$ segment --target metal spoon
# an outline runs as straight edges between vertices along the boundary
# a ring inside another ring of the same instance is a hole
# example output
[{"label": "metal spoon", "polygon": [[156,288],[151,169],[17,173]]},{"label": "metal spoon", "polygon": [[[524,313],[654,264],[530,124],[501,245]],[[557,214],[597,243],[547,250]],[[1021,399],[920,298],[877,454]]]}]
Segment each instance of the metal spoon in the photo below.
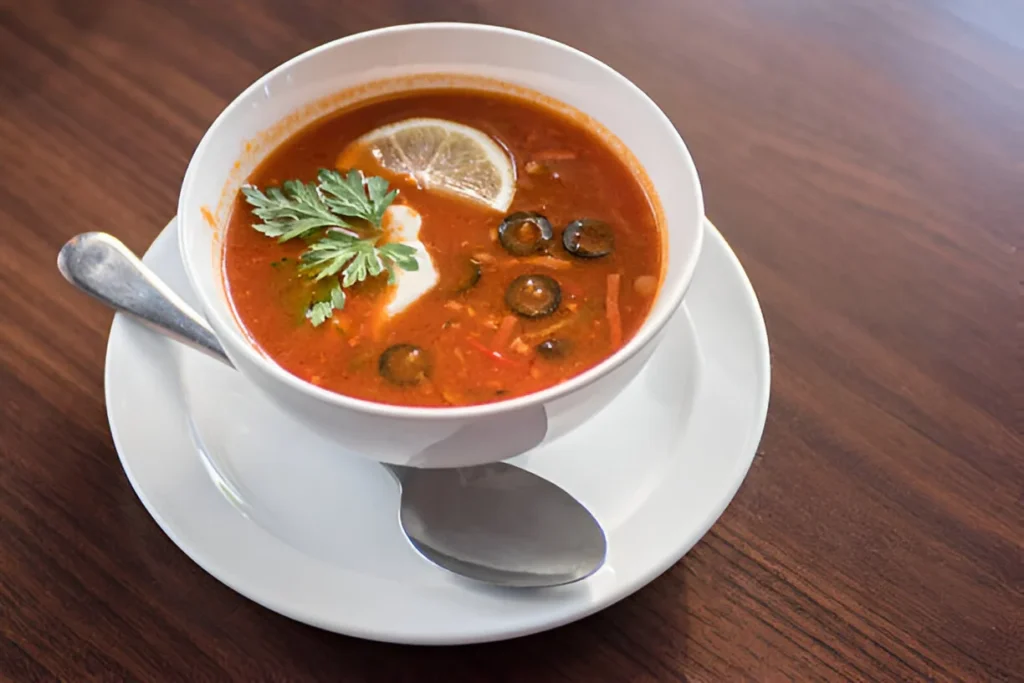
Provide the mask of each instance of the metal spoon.
[{"label": "metal spoon", "polygon": [[[401,489],[400,518],[402,530],[419,553],[438,566],[465,577],[504,587],[545,587],[571,583],[586,578],[603,566],[607,543],[601,526],[585,507],[558,486],[527,471],[503,462],[463,468],[423,469],[383,464],[398,480]],[[125,313],[151,328],[231,366],[231,362],[208,324],[121,243],[109,234],[93,232],[75,236],[59,251],[58,268],[70,283],[118,311]]]}]

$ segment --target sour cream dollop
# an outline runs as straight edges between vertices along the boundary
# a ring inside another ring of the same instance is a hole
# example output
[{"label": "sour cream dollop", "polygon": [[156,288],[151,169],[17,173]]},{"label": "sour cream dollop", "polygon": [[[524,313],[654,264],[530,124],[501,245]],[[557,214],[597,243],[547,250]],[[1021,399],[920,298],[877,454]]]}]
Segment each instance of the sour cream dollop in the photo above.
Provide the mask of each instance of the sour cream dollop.
[{"label": "sour cream dollop", "polygon": [[396,283],[392,289],[390,300],[384,310],[387,317],[393,317],[403,311],[437,284],[439,277],[434,264],[424,245],[418,238],[423,218],[414,208],[404,205],[392,205],[384,213],[383,226],[389,242],[405,244],[415,249],[419,269],[411,272],[396,268]]}]

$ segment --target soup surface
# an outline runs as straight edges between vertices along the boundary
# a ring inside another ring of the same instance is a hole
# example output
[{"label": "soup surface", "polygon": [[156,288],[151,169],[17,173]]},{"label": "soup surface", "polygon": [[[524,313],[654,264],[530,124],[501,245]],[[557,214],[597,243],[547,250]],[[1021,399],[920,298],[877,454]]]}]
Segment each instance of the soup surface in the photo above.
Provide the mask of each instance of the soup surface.
[{"label": "soup surface", "polygon": [[[224,277],[237,316],[259,348],[287,371],[319,386],[357,398],[400,405],[459,406],[504,400],[547,388],[599,364],[636,333],[652,306],[662,274],[662,235],[649,197],[631,169],[594,133],[571,118],[527,100],[482,90],[418,91],[358,105],[315,122],[286,141],[255,170],[233,208],[226,235]],[[453,190],[429,173],[406,173],[394,165],[418,163],[425,168],[457,167],[482,177],[482,192],[471,181]],[[433,130],[423,119],[461,124],[423,162],[408,151]],[[395,122],[408,127],[403,150],[390,155],[383,135],[375,144],[373,131]],[[503,175],[450,141],[457,139],[497,164],[507,163],[505,193],[494,189]],[[325,204],[349,213],[335,225],[323,215]],[[353,201],[363,209],[346,208],[346,194],[353,186],[367,193]],[[345,259],[348,253],[366,253],[361,266]],[[382,181],[398,193],[389,206]],[[353,168],[379,181],[346,175]],[[324,179],[322,169],[342,172]],[[362,239],[363,251],[348,246]],[[392,253],[385,244],[404,244]]]}]

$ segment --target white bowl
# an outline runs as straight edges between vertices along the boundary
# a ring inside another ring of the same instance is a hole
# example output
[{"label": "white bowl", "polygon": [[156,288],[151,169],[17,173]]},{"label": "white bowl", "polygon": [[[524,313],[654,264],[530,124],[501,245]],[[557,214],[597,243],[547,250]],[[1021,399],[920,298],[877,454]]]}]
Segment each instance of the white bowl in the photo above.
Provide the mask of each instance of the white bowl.
[{"label": "white bowl", "polygon": [[[390,27],[346,37],[311,50],[272,70],[243,92],[215,120],[196,149],[185,176],[178,206],[180,249],[189,279],[213,328],[236,367],[281,408],[345,448],[377,461],[428,467],[463,466],[504,460],[580,425],[608,403],[644,366],[686,293],[701,249],[703,202],[695,166],[678,133],[660,109],[630,81],[594,58],[557,42],[523,32],[472,24],[437,23]],[[331,392],[297,378],[259,351],[235,318],[222,278],[223,237],[233,199],[250,172],[275,147],[310,122],[338,108],[387,92],[442,85],[525,89],[586,114],[624,145],[623,153],[642,166],[660,203],[661,221],[667,232],[667,264],[662,286],[646,322],[621,350],[594,368],[544,391],[497,403],[469,407],[423,408],[379,404]]]}]

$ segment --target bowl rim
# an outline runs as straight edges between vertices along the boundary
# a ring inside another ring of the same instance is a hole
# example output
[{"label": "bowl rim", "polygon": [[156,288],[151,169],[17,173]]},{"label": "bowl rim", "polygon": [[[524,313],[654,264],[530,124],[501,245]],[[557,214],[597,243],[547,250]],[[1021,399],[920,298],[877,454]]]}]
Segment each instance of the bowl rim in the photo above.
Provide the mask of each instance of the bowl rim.
[{"label": "bowl rim", "polygon": [[[620,367],[655,339],[678,309],[692,280],[703,243],[703,194],[697,170],[689,151],[670,119],[648,95],[630,80],[608,65],[585,52],[556,40],[525,31],[492,25],[458,22],[423,22],[384,27],[356,33],[316,46],[293,57],[260,76],[225,107],[207,129],[192,155],[182,182],[177,211],[181,225],[178,237],[179,250],[190,285],[199,299],[205,315],[226,347],[244,355],[251,364],[284,385],[327,404],[370,415],[431,421],[449,421],[488,417],[542,405],[577,392]],[[210,294],[200,286],[186,241],[190,232],[187,209],[201,159],[227,116],[254,92],[261,90],[267,81],[287,71],[299,63],[347,44],[373,39],[379,35],[433,30],[456,30],[515,37],[544,44],[590,63],[650,107],[672,133],[670,143],[682,154],[691,185],[696,191],[695,240],[681,266],[681,276],[671,289],[661,291],[668,304],[659,314],[649,313],[634,336],[614,353],[586,371],[543,390],[498,402],[465,406],[429,407],[396,405],[360,399],[314,385],[289,372],[259,350],[237,320],[224,321],[210,302]]]}]

